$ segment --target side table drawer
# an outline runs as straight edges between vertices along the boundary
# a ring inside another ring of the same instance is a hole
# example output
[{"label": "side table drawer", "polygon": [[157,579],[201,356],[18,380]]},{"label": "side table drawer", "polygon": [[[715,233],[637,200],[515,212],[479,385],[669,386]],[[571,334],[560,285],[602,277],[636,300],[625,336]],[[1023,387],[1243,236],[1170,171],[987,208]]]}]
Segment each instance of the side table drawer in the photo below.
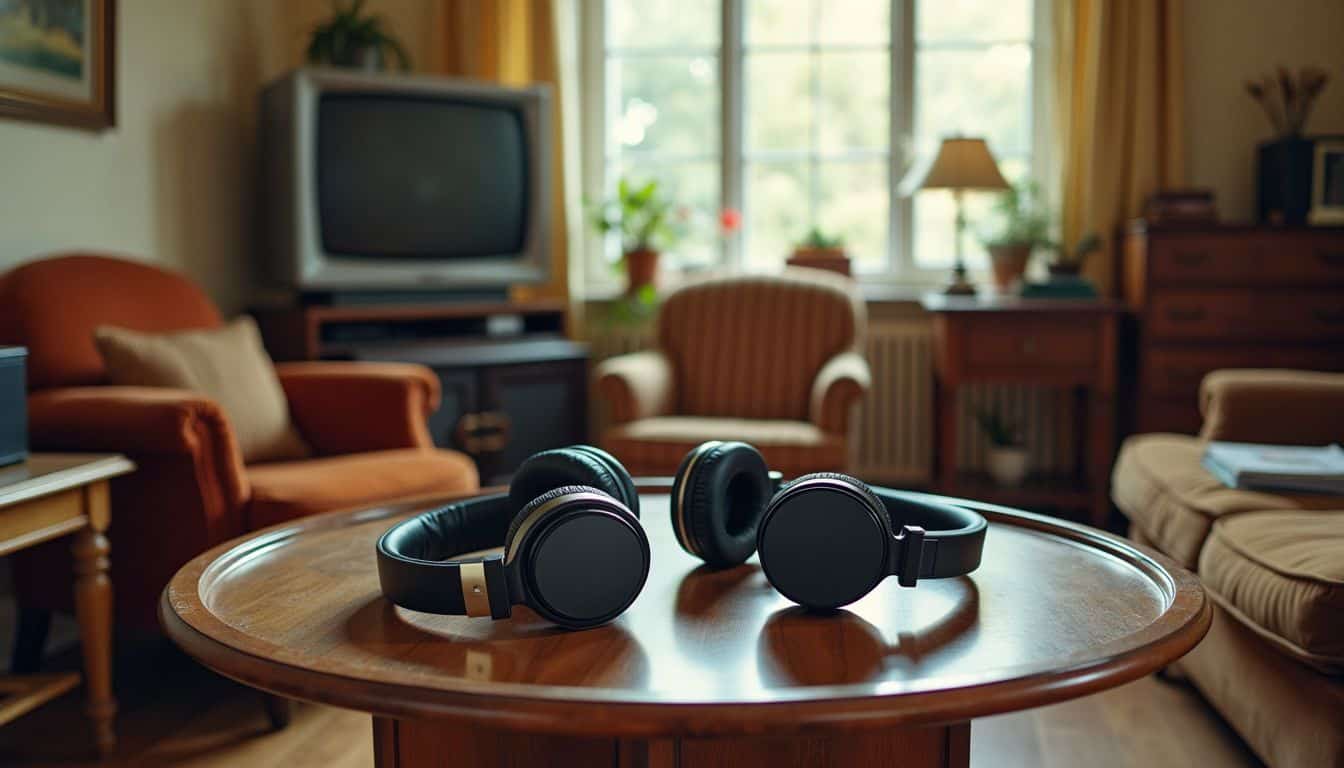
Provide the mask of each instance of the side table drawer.
[{"label": "side table drawer", "polygon": [[1058,324],[1034,322],[1007,325],[991,322],[975,322],[969,327],[965,339],[965,361],[970,369],[1036,368],[1041,369],[1074,368],[1093,365],[1099,361],[1098,330],[1092,322],[1071,326]]},{"label": "side table drawer", "polygon": [[1337,293],[1299,292],[1269,293],[1244,290],[1230,291],[1156,291],[1152,296],[1146,316],[1148,334],[1154,339],[1178,338],[1199,339],[1255,338],[1269,340],[1313,340],[1344,337],[1344,296]]}]

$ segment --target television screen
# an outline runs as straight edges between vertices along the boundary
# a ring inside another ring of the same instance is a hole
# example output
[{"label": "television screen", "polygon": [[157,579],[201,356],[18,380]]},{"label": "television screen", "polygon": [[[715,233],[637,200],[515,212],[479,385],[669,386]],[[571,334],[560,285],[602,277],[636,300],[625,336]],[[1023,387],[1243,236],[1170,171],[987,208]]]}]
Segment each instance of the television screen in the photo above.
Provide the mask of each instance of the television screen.
[{"label": "television screen", "polygon": [[322,246],[328,254],[358,257],[417,258],[475,258],[516,255],[524,248],[528,219],[528,148],[522,115],[517,107],[443,98],[347,93],[322,94],[317,115],[317,213]]}]

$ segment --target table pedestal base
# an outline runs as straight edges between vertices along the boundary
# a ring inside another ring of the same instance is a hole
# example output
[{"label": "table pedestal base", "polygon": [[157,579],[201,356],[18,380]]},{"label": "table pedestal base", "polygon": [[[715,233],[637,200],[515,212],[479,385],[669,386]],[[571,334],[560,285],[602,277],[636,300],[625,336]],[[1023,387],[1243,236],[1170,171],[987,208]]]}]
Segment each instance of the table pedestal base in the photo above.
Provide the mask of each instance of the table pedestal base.
[{"label": "table pedestal base", "polygon": [[612,766],[616,768],[673,768],[681,765],[702,768],[731,768],[880,765],[907,768],[965,768],[969,765],[970,722],[922,728],[870,728],[842,731],[830,736],[791,738],[705,738],[619,739],[607,737],[560,736],[499,730],[439,721],[414,721],[375,717],[373,723],[376,768],[465,768],[469,766]]}]

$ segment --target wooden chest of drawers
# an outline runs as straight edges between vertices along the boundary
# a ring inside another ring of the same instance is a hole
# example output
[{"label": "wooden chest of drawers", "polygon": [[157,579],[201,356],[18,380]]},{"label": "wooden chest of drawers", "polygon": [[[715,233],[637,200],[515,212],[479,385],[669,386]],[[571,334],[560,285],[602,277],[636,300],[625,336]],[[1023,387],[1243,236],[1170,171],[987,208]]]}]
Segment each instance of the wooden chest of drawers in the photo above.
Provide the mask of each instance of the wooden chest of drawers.
[{"label": "wooden chest of drawers", "polygon": [[1122,344],[1121,372],[1125,389],[1125,429],[1136,432],[1170,431],[1192,433],[1199,429],[1198,388],[1202,377],[1212,370],[1235,367],[1271,367],[1344,370],[1344,228],[1280,228],[1222,225],[1190,226],[1155,226],[1135,221],[1123,235],[1122,283],[1125,299],[1133,313]]}]

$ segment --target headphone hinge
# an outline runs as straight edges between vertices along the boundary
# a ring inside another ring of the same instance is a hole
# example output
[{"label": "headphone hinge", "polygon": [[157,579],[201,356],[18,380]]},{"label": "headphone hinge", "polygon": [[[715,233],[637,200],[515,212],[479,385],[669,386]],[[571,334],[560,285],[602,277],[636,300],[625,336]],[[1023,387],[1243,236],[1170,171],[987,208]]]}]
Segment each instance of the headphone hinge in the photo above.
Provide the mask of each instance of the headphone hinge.
[{"label": "headphone hinge", "polygon": [[903,526],[901,534],[896,538],[900,543],[900,553],[897,574],[899,584],[904,587],[915,587],[922,568],[923,545],[925,537],[925,530],[918,526]]},{"label": "headphone hinge", "polygon": [[487,589],[490,615],[493,619],[501,619],[510,617],[513,601],[511,596],[502,555],[498,555],[487,558],[482,562]]}]

